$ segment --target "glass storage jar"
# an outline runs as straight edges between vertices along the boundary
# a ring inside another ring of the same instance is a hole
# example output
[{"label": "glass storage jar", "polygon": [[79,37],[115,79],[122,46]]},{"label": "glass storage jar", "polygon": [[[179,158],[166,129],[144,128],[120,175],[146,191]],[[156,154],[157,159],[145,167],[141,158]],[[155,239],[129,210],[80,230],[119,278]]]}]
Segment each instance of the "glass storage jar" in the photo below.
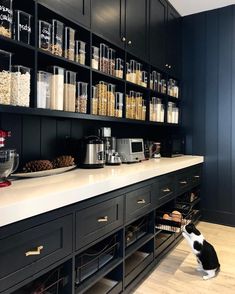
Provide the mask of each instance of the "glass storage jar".
[{"label": "glass storage jar", "polygon": [[148,83],[147,72],[146,71],[142,71],[141,74],[142,74],[141,77],[141,84],[139,84],[143,87],[147,88],[147,81]]},{"label": "glass storage jar", "polygon": [[153,73],[150,73],[150,80],[149,78],[150,81],[149,86],[151,90],[154,90],[153,86],[154,84],[153,80],[154,82],[153,77]]},{"label": "glass storage jar", "polygon": [[131,91],[129,92],[130,106],[130,117],[128,118],[135,119],[136,119],[136,93],[135,91]]},{"label": "glass storage jar", "polygon": [[143,100],[142,95],[143,97],[142,93],[137,92],[136,94],[135,103],[136,101],[135,105],[136,103],[135,108],[135,114],[133,118],[138,119],[136,120],[141,120],[142,118],[142,104]]},{"label": "glass storage jar", "polygon": [[123,79],[123,60],[120,58],[116,58],[115,65],[115,76],[119,78]]},{"label": "glass storage jar", "polygon": [[31,25],[31,15],[25,12],[19,10],[15,10],[14,13],[14,38],[15,40],[23,42],[27,44],[30,44],[31,30],[32,32]]},{"label": "glass storage jar", "polygon": [[50,85],[51,73],[43,71],[38,71],[37,76],[37,108],[50,108]]},{"label": "glass storage jar", "polygon": [[126,77],[126,81],[130,81],[131,76],[130,78],[131,73],[130,64],[131,63],[126,62],[126,72],[125,73]]},{"label": "glass storage jar", "polygon": [[94,69],[98,70],[99,68],[99,48],[94,46],[92,46],[92,58],[91,67]]},{"label": "glass storage jar", "polygon": [[111,117],[115,116],[115,85],[111,84],[108,84],[107,101],[107,115],[109,116],[113,116]]},{"label": "glass storage jar", "polygon": [[76,60],[75,59],[75,30],[70,27],[65,26],[65,40],[64,53],[64,57],[72,61]]},{"label": "glass storage jar", "polygon": [[162,103],[161,108],[161,113],[160,122],[164,123],[165,117],[165,107]]},{"label": "glass storage jar", "polygon": [[11,38],[12,36],[12,27],[13,17],[12,0],[0,0],[0,35],[2,36]]},{"label": "glass storage jar", "polygon": [[168,102],[167,115],[167,122],[169,123],[173,123],[173,109],[175,106],[176,105],[172,102]]},{"label": "glass storage jar", "polygon": [[167,89],[167,93],[169,96],[173,96],[173,90],[174,80],[173,79],[169,79],[168,82]]},{"label": "glass storage jar", "polygon": [[78,40],[80,41],[75,41],[75,61],[83,65],[85,65],[86,55],[86,43],[82,41]]},{"label": "glass storage jar", "polygon": [[76,74],[75,72],[66,70],[65,72],[64,89],[64,111],[68,111],[75,112],[76,96]]},{"label": "glass storage jar", "polygon": [[142,102],[142,116],[141,120],[145,121],[146,119],[146,102],[144,99]]},{"label": "glass storage jar", "polygon": [[160,122],[161,120],[161,99],[156,97],[152,97],[150,111],[150,119],[151,121],[155,121]]},{"label": "glass storage jar", "polygon": [[161,81],[161,93],[166,94],[167,90],[167,86],[166,81],[167,80],[163,79]]},{"label": "glass storage jar", "polygon": [[29,107],[30,101],[30,93],[31,79],[30,68],[22,66],[23,65],[15,65],[11,67],[12,74],[11,75],[11,104],[13,105]]},{"label": "glass storage jar", "polygon": [[91,114],[96,115],[98,115],[98,103],[97,88],[94,86],[92,86],[91,104]]},{"label": "glass storage jar", "polygon": [[88,88],[88,83],[82,82],[78,82],[77,84],[77,88],[76,105],[76,110],[74,111],[81,113],[87,113],[87,102],[88,96],[87,92]]},{"label": "glass storage jar", "polygon": [[51,50],[51,24],[47,22],[40,20],[39,21],[39,41],[38,39],[39,44],[39,48],[44,50],[49,51]]},{"label": "glass storage jar", "polygon": [[135,83],[136,83],[136,64],[137,64],[135,60],[130,60],[130,82]]},{"label": "glass storage jar", "polygon": [[58,56],[62,56],[63,52],[63,48],[64,32],[64,24],[61,22],[55,19],[53,19],[52,22],[52,39],[51,52],[56,55]]},{"label": "glass storage jar", "polygon": [[179,120],[178,122],[179,118],[179,111],[178,107],[175,107],[175,105],[172,109],[172,123],[177,124],[178,124]]},{"label": "glass storage jar", "polygon": [[103,116],[107,115],[107,101],[108,87],[106,82],[102,81],[100,81],[96,86],[97,90],[98,106],[98,114]]},{"label": "glass storage jar", "polygon": [[108,46],[103,43],[101,43],[100,46],[100,58],[99,63],[100,61],[100,68],[99,66],[100,71],[101,71],[107,74],[109,73],[109,68],[108,51]]},{"label": "glass storage jar", "polygon": [[136,63],[136,84],[141,85],[142,83],[142,64],[140,63]]},{"label": "glass storage jar", "polygon": [[176,81],[174,79],[173,88],[173,95],[175,98],[179,98],[179,88]]},{"label": "glass storage jar", "polygon": [[115,74],[115,59],[116,51],[114,49],[110,48],[108,48],[108,57],[109,65],[108,72],[109,74],[114,76]]},{"label": "glass storage jar", "polygon": [[123,93],[119,92],[116,92],[115,95],[115,117],[122,118],[123,116]]},{"label": "glass storage jar", "polygon": [[11,102],[11,58],[12,54],[9,52],[5,52],[7,51],[0,50],[0,104],[10,104]]},{"label": "glass storage jar", "polygon": [[51,71],[50,86],[50,108],[56,110],[63,110],[64,104],[64,68],[62,68],[57,66],[53,66],[49,68],[50,73]]}]

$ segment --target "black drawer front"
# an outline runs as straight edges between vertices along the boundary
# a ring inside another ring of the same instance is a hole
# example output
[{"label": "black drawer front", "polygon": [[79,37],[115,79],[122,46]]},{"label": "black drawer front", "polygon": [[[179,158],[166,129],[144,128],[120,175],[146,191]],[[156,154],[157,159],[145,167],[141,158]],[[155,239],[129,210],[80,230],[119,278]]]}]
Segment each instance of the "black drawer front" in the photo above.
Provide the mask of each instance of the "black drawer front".
[{"label": "black drawer front", "polygon": [[121,196],[116,198],[115,198],[82,210],[76,213],[76,250],[104,235],[110,232],[123,224],[123,197]]},{"label": "black drawer front", "polygon": [[200,184],[201,183],[202,173],[202,169],[200,165],[199,167],[197,167],[193,169],[192,168],[191,178],[191,182],[192,186],[195,186]]},{"label": "black drawer front", "polygon": [[191,176],[190,171],[189,171],[178,175],[176,175],[176,190],[178,195],[185,192],[190,189],[191,185]]},{"label": "black drawer front", "polygon": [[175,197],[175,189],[174,180],[173,176],[165,176],[165,177],[159,180],[158,198],[158,203],[157,201],[158,206],[166,203]]},{"label": "black drawer front", "polygon": [[133,219],[145,213],[148,213],[153,208],[154,208],[155,203],[153,193],[151,193],[152,186],[150,185],[128,193],[126,195],[126,221],[132,220]]},{"label": "black drawer front", "polygon": [[5,239],[0,240],[0,292],[18,283],[28,277],[32,276],[44,268],[45,268],[66,256],[72,252],[72,215],[69,215],[51,222],[40,225],[33,228],[9,237]]}]

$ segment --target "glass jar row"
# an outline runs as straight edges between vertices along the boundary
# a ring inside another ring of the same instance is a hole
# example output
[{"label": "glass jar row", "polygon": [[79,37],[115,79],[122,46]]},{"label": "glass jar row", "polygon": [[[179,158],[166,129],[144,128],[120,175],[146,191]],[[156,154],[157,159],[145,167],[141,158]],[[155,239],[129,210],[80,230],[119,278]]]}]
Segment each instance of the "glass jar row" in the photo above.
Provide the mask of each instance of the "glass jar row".
[{"label": "glass jar row", "polygon": [[156,97],[152,97],[149,104],[149,120],[151,121],[160,122],[164,122],[164,118],[165,112],[164,103],[163,105],[161,99]]},{"label": "glass jar row", "polygon": [[144,69],[143,71],[143,65],[140,63],[132,59],[129,63],[128,61],[126,64],[126,80],[128,81],[147,88],[148,80],[147,73]]},{"label": "glass jar row", "polygon": [[140,120],[146,120],[146,102],[143,98],[143,94],[139,92],[131,91],[126,96],[126,118]]}]

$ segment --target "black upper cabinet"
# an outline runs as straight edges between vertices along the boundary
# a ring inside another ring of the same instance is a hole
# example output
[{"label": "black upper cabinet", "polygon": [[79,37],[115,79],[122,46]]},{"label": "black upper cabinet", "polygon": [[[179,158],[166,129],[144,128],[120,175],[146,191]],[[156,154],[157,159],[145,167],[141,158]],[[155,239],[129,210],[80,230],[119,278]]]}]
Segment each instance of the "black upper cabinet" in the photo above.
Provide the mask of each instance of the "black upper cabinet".
[{"label": "black upper cabinet", "polygon": [[181,18],[179,14],[170,6],[168,6],[168,12],[167,33],[167,54],[168,72],[169,74],[174,76],[180,78],[181,74]]},{"label": "black upper cabinet", "polygon": [[121,41],[124,36],[125,16],[125,0],[92,0],[91,5],[92,9],[92,13],[91,20],[92,31],[101,35],[106,38],[111,42],[121,47],[125,47],[125,41]]},{"label": "black upper cabinet", "polygon": [[90,26],[90,17],[91,13],[90,0],[39,0],[38,2],[46,6],[50,9],[63,16],[66,18],[70,19],[76,23],[82,24],[83,25],[89,28]]},{"label": "black upper cabinet", "polygon": [[147,26],[147,8],[148,10],[147,0],[126,0],[126,35],[125,33],[126,41],[126,47],[127,51],[131,53],[144,60],[148,60],[147,31],[148,31]]},{"label": "black upper cabinet", "polygon": [[166,48],[167,20],[167,2],[164,0],[149,0],[149,31],[150,59],[150,63],[160,69],[166,70],[166,59]]}]

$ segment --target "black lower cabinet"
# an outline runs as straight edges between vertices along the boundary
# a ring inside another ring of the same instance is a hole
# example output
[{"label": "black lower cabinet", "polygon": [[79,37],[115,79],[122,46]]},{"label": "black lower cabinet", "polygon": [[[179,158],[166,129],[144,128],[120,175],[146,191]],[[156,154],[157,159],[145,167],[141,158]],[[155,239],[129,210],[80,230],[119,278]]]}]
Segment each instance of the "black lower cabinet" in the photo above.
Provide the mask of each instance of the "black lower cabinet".
[{"label": "black lower cabinet", "polygon": [[[22,226],[12,225],[8,230],[0,228],[0,272],[0,294],[7,294],[39,294],[83,294],[108,294],[129,293],[163,257],[169,250],[175,246],[182,236],[181,232],[184,225],[190,222],[197,223],[201,216],[200,201],[200,187],[201,165],[151,179],[95,198],[84,203],[61,209],[61,217],[57,217],[60,212],[56,211],[56,220],[52,212],[46,215],[47,222],[42,221],[43,217],[33,218],[29,224],[22,222]],[[180,186],[182,181],[187,181],[186,185]]]}]

